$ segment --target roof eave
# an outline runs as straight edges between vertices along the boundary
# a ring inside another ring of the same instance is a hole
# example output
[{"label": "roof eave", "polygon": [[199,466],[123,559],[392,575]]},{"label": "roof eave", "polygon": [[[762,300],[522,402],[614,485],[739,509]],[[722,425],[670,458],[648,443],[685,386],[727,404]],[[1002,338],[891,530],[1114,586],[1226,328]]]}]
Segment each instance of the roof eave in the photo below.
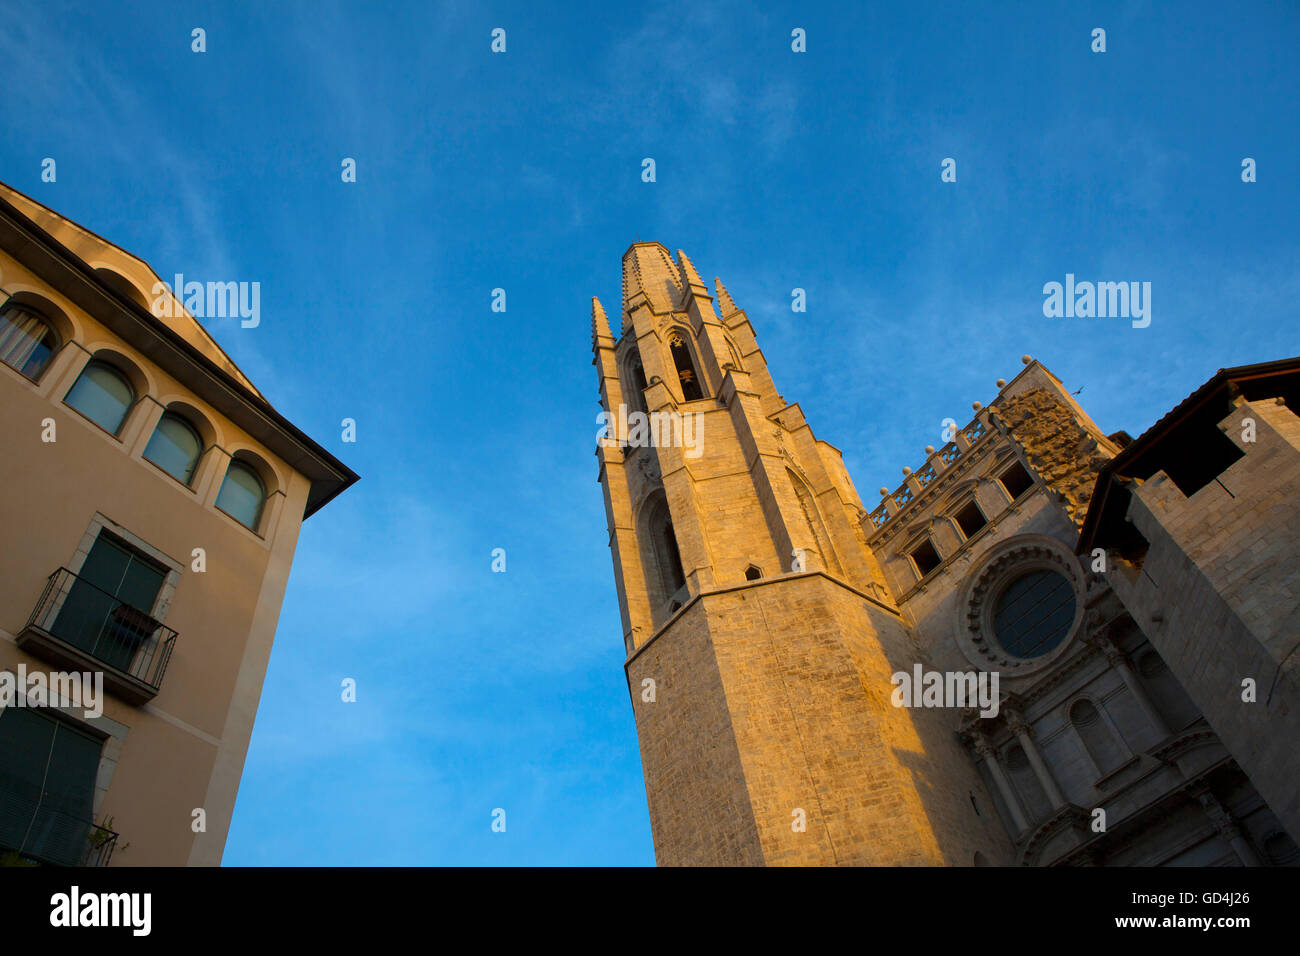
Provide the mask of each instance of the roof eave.
[{"label": "roof eave", "polygon": [[105,283],[88,264],[4,198],[0,196],[0,246],[62,294],[175,377],[289,465],[312,481],[304,513],[304,520],[358,480],[359,476],[297,427],[262,398],[143,307]]},{"label": "roof eave", "polygon": [[1223,390],[1244,382],[1282,375],[1300,373],[1300,357],[1221,369],[1105,464],[1099,472],[1093,495],[1081,529],[1076,553],[1082,554],[1091,551],[1105,510],[1107,498],[1114,479],[1195,414]]}]

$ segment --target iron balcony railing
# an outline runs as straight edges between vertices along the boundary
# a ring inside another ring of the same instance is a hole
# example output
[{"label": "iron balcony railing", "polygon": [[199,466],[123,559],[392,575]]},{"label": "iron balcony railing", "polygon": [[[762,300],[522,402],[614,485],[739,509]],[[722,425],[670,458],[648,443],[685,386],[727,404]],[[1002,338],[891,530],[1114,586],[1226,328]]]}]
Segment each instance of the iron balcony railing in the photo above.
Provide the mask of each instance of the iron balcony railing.
[{"label": "iron balcony railing", "polygon": [[99,825],[92,825],[87,839],[87,847],[83,866],[92,867],[104,867],[108,866],[117,843],[118,835],[115,831]]},{"label": "iron balcony railing", "polygon": [[70,867],[108,867],[119,835],[107,827],[94,824],[82,814],[60,807],[75,803],[56,793],[43,793],[33,799],[31,787],[11,776],[0,774],[0,860],[11,865],[39,864]]},{"label": "iron balcony railing", "polygon": [[[106,682],[121,684],[120,690],[130,688],[128,696],[149,698],[158,692],[178,634],[144,612],[64,568],[52,573],[23,633],[53,640],[41,642],[47,656],[57,657],[61,663],[76,665],[82,659],[87,658],[104,666]],[[110,682],[113,673],[127,677],[126,681]]]}]

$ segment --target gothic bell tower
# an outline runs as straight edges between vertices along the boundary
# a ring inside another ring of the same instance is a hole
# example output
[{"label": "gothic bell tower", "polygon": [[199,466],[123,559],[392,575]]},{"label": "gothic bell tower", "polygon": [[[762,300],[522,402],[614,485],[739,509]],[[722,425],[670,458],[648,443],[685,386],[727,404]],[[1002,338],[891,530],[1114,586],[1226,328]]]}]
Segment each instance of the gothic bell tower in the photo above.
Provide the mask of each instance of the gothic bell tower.
[{"label": "gothic bell tower", "polygon": [[916,648],[862,531],[863,508],[837,449],[814,436],[801,409],[778,394],[748,317],[715,279],[716,300],[684,252],[674,257],[658,242],[637,242],[623,255],[621,329],[617,340],[599,300],[592,300],[593,352],[609,434],[597,447],[626,651],[626,670],[637,726],[659,864],[934,864],[1005,855],[1004,836],[972,811],[966,795],[984,788],[942,716],[890,706],[891,674],[916,662]]}]

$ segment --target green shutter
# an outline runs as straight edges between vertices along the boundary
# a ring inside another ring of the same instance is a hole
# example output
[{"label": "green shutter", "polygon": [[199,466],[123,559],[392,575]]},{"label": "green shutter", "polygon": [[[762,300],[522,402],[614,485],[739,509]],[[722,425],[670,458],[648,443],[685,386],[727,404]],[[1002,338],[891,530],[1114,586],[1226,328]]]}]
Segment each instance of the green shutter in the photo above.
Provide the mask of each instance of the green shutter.
[{"label": "green shutter", "polygon": [[147,634],[122,622],[119,606],[125,604],[149,615],[163,583],[166,573],[102,532],[96,539],[80,570],[54,623],[52,633],[115,668],[128,672],[137,648]]},{"label": "green shutter", "polygon": [[52,864],[73,866],[81,864],[85,856],[92,819],[94,789],[103,742],[61,720],[36,710],[11,706],[0,712],[0,845]]}]

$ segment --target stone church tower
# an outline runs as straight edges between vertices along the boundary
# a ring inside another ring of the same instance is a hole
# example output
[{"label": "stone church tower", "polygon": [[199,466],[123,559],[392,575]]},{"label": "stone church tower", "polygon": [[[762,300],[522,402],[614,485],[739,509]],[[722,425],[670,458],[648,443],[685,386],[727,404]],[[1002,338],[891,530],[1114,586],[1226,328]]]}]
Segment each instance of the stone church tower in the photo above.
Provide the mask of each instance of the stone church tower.
[{"label": "stone church tower", "polygon": [[[864,509],[836,448],[814,436],[801,408],[778,394],[748,316],[715,279],[714,296],[684,253],[639,241],[624,254],[622,320],[617,339],[602,305],[593,298],[593,348],[608,431],[597,450],[656,853],[659,864],[897,865],[1295,861],[1295,845],[1099,572],[1075,552],[1095,484],[1130,439],[1102,434],[1050,372],[1027,358],[1023,371],[936,451],[870,514]],[[895,673],[996,677],[994,707],[918,706],[895,706]],[[1097,831],[1097,808],[1111,822]]]}]

